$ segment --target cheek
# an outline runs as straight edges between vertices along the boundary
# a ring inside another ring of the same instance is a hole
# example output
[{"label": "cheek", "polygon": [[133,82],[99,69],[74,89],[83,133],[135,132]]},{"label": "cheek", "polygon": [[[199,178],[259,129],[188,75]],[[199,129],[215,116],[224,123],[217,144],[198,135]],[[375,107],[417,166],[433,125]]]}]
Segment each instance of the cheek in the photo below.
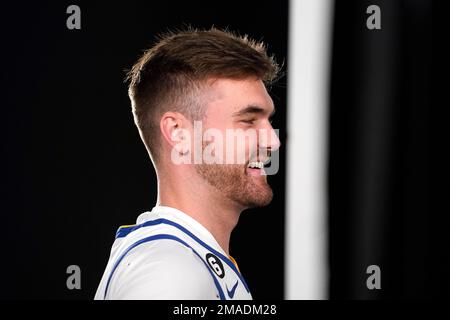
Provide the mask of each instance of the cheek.
[{"label": "cheek", "polygon": [[204,127],[209,127],[221,130],[225,130],[228,126],[228,129],[232,124],[231,120],[231,116],[227,110],[226,106],[221,103],[217,102],[209,105],[205,115],[204,123]]},{"label": "cheek", "polygon": [[234,128],[234,123],[227,117],[229,116],[219,115],[213,115],[208,117],[207,117],[204,122],[204,126],[208,128],[212,128],[220,130],[225,134],[226,129],[233,128]]},{"label": "cheek", "polygon": [[[249,130],[245,131],[241,130],[232,130],[233,134],[229,134],[226,143],[230,144],[234,147],[231,148],[232,152],[236,155],[237,160],[237,164],[246,164],[248,160],[256,154],[257,146],[257,137],[254,131]],[[229,139],[232,135],[233,139]]]},{"label": "cheek", "polygon": [[256,153],[256,152],[258,145],[258,138],[255,130],[255,133],[246,136],[246,145],[247,157],[249,157]]}]

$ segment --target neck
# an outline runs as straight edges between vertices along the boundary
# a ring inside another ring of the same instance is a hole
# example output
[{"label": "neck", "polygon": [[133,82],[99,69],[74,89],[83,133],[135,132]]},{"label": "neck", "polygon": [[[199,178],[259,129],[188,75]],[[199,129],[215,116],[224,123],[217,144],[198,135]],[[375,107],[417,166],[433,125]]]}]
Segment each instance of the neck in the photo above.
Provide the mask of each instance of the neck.
[{"label": "neck", "polygon": [[172,207],[184,212],[190,216],[202,225],[210,232],[227,255],[229,255],[229,245],[231,233],[237,224],[242,209],[230,200],[224,197],[218,190],[211,186],[205,181],[196,175],[185,176],[175,178],[169,174],[162,174],[163,179],[158,179],[158,197],[157,204],[159,205]]}]

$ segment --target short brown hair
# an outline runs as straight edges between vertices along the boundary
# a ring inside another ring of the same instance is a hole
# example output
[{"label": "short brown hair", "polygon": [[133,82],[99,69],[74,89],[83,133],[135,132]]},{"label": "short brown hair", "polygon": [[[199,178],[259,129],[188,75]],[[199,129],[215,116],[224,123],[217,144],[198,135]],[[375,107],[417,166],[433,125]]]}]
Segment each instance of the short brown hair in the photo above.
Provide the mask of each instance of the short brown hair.
[{"label": "short brown hair", "polygon": [[267,55],[265,44],[250,39],[246,36],[240,36],[227,31],[214,28],[207,30],[200,30],[189,28],[183,31],[170,32],[159,37],[158,42],[143,54],[128,73],[129,91],[135,123],[151,156],[155,161],[159,140],[159,120],[166,111],[178,111],[192,121],[203,117],[204,112],[199,93],[205,80],[213,78],[244,79],[248,77],[255,77],[263,81],[267,85],[276,80],[280,68],[273,57]]}]

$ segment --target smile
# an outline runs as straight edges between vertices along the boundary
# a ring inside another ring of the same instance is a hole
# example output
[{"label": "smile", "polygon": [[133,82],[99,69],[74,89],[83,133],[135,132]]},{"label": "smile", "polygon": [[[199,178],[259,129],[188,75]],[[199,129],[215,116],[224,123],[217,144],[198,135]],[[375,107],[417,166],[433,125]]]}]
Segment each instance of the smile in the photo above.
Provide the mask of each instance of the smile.
[{"label": "smile", "polygon": [[256,161],[258,162],[250,162],[247,167],[250,168],[252,168],[263,169],[264,165],[264,163],[260,161]]}]

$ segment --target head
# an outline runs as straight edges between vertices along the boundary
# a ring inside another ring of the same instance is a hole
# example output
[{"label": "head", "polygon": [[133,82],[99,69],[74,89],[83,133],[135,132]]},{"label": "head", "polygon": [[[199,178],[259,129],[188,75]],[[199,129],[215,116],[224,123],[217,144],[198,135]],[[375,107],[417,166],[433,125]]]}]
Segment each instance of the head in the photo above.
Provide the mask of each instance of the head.
[{"label": "head", "polygon": [[[263,162],[279,147],[280,143],[270,123],[274,110],[273,102],[265,88],[278,77],[279,67],[272,57],[267,55],[265,46],[246,37],[241,37],[215,28],[208,30],[187,30],[162,36],[157,43],[140,58],[129,73],[130,84],[129,91],[134,118],[142,139],[157,171],[170,172],[174,174],[189,171],[225,197],[243,207],[265,206],[272,200],[272,192],[263,169],[250,168],[249,165],[259,161]],[[212,156],[223,155],[222,161],[217,157],[212,161],[197,158],[195,145],[200,146],[200,158],[206,150]],[[229,151],[239,154],[243,150],[243,161],[225,159]],[[174,164],[173,158],[174,151],[186,159],[182,164]],[[234,146],[230,148],[230,139],[226,139],[230,130],[235,130],[232,138]],[[246,142],[243,149],[238,146],[237,140]],[[219,138],[224,138],[223,143],[217,144]],[[195,131],[194,122],[201,133]],[[250,130],[256,135],[248,134]]]}]

